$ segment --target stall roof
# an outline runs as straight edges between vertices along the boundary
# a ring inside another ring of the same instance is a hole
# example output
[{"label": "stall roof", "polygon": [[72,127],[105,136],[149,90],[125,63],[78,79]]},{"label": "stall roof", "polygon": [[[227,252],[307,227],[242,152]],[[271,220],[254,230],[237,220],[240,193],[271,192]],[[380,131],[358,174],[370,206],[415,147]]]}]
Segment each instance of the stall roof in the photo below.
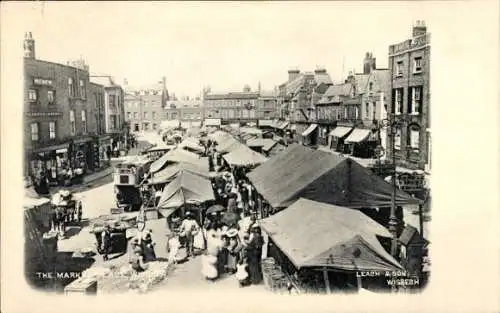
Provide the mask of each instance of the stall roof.
[{"label": "stall roof", "polygon": [[167,145],[166,143],[162,142],[160,142],[160,143],[153,147],[147,150],[147,152],[152,152],[169,151],[174,149],[177,147],[174,145]]},{"label": "stall roof", "polygon": [[387,229],[359,211],[351,209],[304,199],[299,199],[287,209],[260,221],[263,230],[270,236],[273,241],[289,258],[297,268],[321,266],[345,270],[402,270],[401,266],[382,246],[376,236],[391,237]]},{"label": "stall roof", "polygon": [[166,166],[168,162],[172,162],[177,163],[184,162],[193,164],[198,166],[202,168],[208,168],[208,163],[197,155],[191,152],[181,149],[176,148],[176,149],[170,151],[165,154],[157,160],[152,163],[150,167],[150,172],[155,173],[161,170]]},{"label": "stall roof", "polygon": [[[288,206],[300,197],[318,201],[352,208],[375,207],[383,207],[391,205],[392,186],[358,163],[344,157],[294,144],[289,146],[281,153],[273,157],[249,173],[248,177],[260,194],[275,208],[282,208]],[[414,198],[399,189],[396,194],[396,205],[421,203],[418,199]]]},{"label": "stall roof", "polygon": [[240,146],[222,157],[231,165],[241,166],[256,165],[260,164],[268,160],[266,157],[254,151],[248,147],[244,145],[240,145]]},{"label": "stall roof", "polygon": [[262,135],[262,130],[261,130],[257,128],[251,127],[241,127],[239,130],[241,133],[257,135]]},{"label": "stall roof", "polygon": [[206,179],[188,171],[184,171],[166,186],[160,198],[158,205],[159,208],[170,208],[179,207],[186,203],[202,203],[210,200],[214,200],[214,196],[212,186],[210,180]]},{"label": "stall roof", "polygon": [[198,152],[204,152],[205,150],[196,140],[196,139],[188,137],[189,138],[185,138],[179,145],[179,148],[189,148]]},{"label": "stall roof", "polygon": [[266,138],[258,138],[254,139],[251,139],[246,142],[247,146],[252,147],[263,147],[261,148],[265,151],[271,150],[270,149],[277,144],[277,142],[272,139]]},{"label": "stall roof", "polygon": [[199,176],[206,178],[210,178],[210,174],[208,171],[193,164],[187,163],[176,163],[166,167],[162,170],[154,174],[154,176],[149,180],[149,184],[163,184],[167,183],[171,181],[180,174],[186,171],[190,172]]},{"label": "stall roof", "polygon": [[229,137],[225,140],[220,142],[216,149],[219,153],[227,153],[232,151],[243,145],[243,144],[239,142],[239,141],[232,137]]}]

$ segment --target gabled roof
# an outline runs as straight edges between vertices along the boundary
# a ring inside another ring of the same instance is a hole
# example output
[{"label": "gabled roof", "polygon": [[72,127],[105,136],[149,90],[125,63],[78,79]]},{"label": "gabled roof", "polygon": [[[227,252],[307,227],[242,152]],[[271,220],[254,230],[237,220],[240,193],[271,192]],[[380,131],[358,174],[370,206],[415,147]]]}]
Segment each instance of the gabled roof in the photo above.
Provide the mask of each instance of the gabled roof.
[{"label": "gabled roof", "polygon": [[254,151],[248,147],[244,145],[240,145],[232,151],[224,155],[223,158],[231,165],[242,166],[257,165],[266,162],[268,159],[259,153]]},{"label": "gabled roof", "polygon": [[188,171],[184,171],[166,186],[160,198],[158,205],[159,208],[174,208],[179,207],[186,203],[202,203],[210,200],[214,200],[214,196],[212,186],[210,180]]},{"label": "gabled roof", "polygon": [[[289,146],[286,150],[259,166],[247,176],[260,194],[275,208],[283,208],[288,206],[300,197],[322,202],[353,208],[374,207],[382,207],[391,205],[392,186],[355,161],[323,151],[311,149],[297,144]],[[420,203],[418,199],[413,198],[405,192],[398,190],[396,196],[397,205]]]},{"label": "gabled roof", "polygon": [[391,235],[388,230],[358,210],[322,203],[305,199],[299,199],[288,208],[269,217],[264,219],[260,223],[264,231],[271,237],[273,241],[297,268],[308,267],[316,267],[321,266],[352,271],[358,270],[376,270],[381,271],[402,270],[401,266],[382,246],[376,236],[390,238]]},{"label": "gabled roof", "polygon": [[190,163],[195,165],[204,169],[209,167],[207,161],[201,158],[197,155],[191,152],[187,151],[183,149],[176,148],[176,149],[170,151],[165,154],[157,160],[152,163],[150,167],[150,172],[155,173],[161,170],[166,167],[168,163]]}]

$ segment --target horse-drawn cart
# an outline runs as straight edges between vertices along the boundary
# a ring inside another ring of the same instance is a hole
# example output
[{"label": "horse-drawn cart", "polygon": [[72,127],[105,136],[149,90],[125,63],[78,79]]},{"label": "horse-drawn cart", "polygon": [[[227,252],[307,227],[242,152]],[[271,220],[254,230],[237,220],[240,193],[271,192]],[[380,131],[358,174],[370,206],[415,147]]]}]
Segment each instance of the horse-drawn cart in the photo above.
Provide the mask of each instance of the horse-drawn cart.
[{"label": "horse-drawn cart", "polygon": [[74,197],[73,193],[67,190],[61,190],[53,195],[51,200],[51,204],[53,208],[52,215],[51,228],[56,231],[58,231],[61,236],[63,236],[66,230],[66,226],[71,223],[78,223],[82,221],[83,210],[83,206],[82,201]]}]

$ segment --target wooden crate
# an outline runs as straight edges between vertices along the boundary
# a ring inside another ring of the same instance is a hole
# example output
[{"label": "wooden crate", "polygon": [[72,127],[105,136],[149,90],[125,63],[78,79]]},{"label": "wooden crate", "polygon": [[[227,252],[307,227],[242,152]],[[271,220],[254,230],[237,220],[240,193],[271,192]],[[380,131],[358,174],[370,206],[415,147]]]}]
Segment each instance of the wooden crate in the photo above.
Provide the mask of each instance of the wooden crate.
[{"label": "wooden crate", "polygon": [[80,278],[70,283],[72,284],[67,285],[64,290],[65,294],[74,294],[78,293],[83,294],[96,295],[97,293],[97,280],[94,278]]}]

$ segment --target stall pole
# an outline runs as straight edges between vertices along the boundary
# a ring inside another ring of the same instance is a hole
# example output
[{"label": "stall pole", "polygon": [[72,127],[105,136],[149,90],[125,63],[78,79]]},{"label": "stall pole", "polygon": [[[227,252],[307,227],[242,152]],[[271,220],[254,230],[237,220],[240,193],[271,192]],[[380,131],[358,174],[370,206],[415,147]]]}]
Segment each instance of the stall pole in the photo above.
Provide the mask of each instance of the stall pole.
[{"label": "stall pole", "polygon": [[329,281],[328,272],[326,268],[323,268],[322,273],[323,271],[323,276],[326,288],[326,291],[329,295],[331,292],[330,283]]}]

